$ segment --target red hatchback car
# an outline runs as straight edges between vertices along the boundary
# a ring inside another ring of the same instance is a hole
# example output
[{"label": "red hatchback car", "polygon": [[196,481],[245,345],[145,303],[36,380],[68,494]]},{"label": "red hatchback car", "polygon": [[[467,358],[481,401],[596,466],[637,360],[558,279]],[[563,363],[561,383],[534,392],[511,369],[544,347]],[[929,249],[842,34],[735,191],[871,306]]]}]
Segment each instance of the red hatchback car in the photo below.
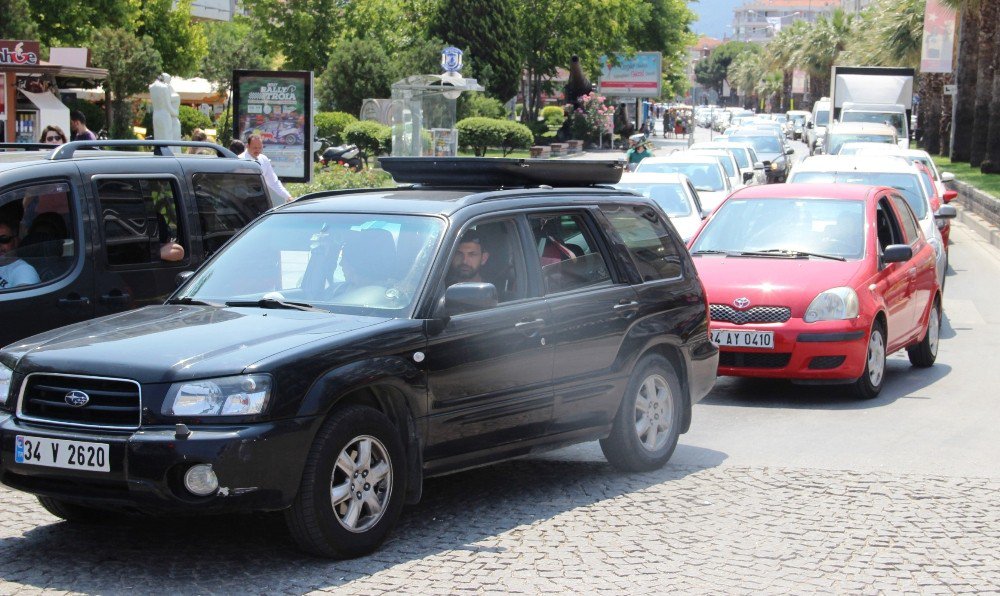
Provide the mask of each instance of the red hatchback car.
[{"label": "red hatchback car", "polygon": [[941,294],[935,270],[935,256],[906,200],[894,188],[848,185],[784,184],[748,187],[735,192],[724,201],[691,240],[690,249],[710,303],[711,334],[721,349],[719,375],[783,378],[812,383],[851,384],[858,398],[874,398],[882,389],[887,355],[905,347],[913,366],[930,367],[936,359],[941,317]]}]

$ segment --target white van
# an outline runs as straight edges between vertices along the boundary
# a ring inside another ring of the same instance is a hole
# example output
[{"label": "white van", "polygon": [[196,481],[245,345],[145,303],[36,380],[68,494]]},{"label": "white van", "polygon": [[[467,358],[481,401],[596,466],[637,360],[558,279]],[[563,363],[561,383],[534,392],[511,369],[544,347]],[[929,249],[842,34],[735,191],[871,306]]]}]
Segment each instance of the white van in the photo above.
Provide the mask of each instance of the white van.
[{"label": "white van", "polygon": [[814,155],[817,142],[823,140],[831,120],[831,105],[829,97],[824,97],[814,103],[812,113],[811,121],[807,123],[806,134],[806,141],[809,148],[810,155]]},{"label": "white van", "polygon": [[896,129],[897,145],[904,150],[909,147],[909,125],[905,107],[901,104],[872,104],[866,103],[844,102],[839,121],[845,123],[851,122],[864,123],[886,124]]}]

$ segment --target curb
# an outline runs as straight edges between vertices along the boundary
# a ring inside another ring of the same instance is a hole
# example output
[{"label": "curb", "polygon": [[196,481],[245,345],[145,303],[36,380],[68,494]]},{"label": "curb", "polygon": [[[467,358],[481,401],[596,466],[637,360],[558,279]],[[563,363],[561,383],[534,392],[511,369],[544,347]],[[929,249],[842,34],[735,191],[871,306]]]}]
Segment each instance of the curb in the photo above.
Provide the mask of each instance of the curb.
[{"label": "curb", "polygon": [[958,214],[958,220],[970,228],[993,246],[1000,248],[1000,200],[966,183],[955,180],[953,184],[959,193],[957,210]]}]

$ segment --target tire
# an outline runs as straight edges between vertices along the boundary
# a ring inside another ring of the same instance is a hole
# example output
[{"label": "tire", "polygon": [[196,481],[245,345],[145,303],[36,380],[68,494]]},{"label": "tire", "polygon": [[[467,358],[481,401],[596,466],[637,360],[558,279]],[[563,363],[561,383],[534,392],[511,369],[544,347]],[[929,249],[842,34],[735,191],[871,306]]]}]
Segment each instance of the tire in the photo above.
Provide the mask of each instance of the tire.
[{"label": "tire", "polygon": [[43,508],[53,515],[71,523],[94,524],[113,521],[120,518],[115,512],[89,507],[51,497],[40,496],[36,497]]},{"label": "tire", "polygon": [[[359,406],[347,406],[334,413],[322,426],[309,452],[298,494],[285,515],[286,525],[301,550],[328,558],[352,558],[373,552],[383,541],[400,516],[406,490],[406,470],[403,444],[395,427],[382,413],[370,408]],[[369,476],[379,476],[377,482],[367,482]]]},{"label": "tire", "polygon": [[649,355],[640,360],[632,374],[617,414],[609,437],[599,442],[606,458],[614,467],[631,472],[649,471],[661,468],[670,458],[677,444],[684,405],[677,376],[669,362],[659,355]]},{"label": "tire", "polygon": [[910,361],[913,366],[921,368],[931,367],[935,363],[938,349],[940,328],[941,322],[939,303],[935,300],[931,307],[928,317],[928,322],[923,339],[917,344],[907,348],[907,353]]},{"label": "tire", "polygon": [[865,368],[862,374],[853,384],[853,390],[858,399],[874,399],[880,392],[884,383],[886,363],[886,333],[883,324],[876,320],[873,324],[869,337]]}]

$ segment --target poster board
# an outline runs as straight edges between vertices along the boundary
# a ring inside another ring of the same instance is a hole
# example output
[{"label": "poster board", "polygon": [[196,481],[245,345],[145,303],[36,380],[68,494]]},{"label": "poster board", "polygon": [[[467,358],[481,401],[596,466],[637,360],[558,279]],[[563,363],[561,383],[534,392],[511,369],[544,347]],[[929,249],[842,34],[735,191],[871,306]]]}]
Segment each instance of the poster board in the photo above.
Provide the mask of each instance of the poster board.
[{"label": "poster board", "polygon": [[278,177],[284,182],[310,182],[312,173],[311,137],[313,114],[313,73],[309,71],[267,71],[235,70],[233,77],[233,137],[245,141],[253,134],[260,134],[264,144],[263,152],[269,159]]},{"label": "poster board", "polygon": [[613,58],[603,55],[600,60],[601,72],[598,88],[601,93],[607,96],[638,98],[642,97],[657,98],[661,95],[662,83],[662,54],[658,52],[639,52],[630,58],[623,54],[616,54]]}]

